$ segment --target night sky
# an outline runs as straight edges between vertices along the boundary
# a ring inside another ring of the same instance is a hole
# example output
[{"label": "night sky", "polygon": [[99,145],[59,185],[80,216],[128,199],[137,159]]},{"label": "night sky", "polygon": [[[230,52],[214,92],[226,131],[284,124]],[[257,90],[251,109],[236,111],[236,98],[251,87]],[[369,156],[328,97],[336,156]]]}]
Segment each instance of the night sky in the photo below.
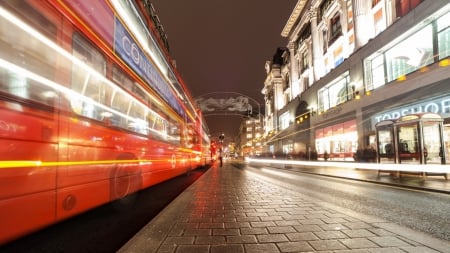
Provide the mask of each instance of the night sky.
[{"label": "night sky", "polygon": [[[261,93],[266,75],[264,66],[266,61],[272,59],[277,47],[283,47],[287,46],[287,40],[280,35],[297,1],[293,0],[153,0],[152,2],[167,35],[172,56],[176,61],[178,69],[193,97],[195,98],[211,92],[235,92],[243,94],[256,100],[263,106],[264,98]],[[238,134],[241,117],[237,116],[206,116],[206,121],[213,137],[225,132],[226,139],[233,138]]]}]

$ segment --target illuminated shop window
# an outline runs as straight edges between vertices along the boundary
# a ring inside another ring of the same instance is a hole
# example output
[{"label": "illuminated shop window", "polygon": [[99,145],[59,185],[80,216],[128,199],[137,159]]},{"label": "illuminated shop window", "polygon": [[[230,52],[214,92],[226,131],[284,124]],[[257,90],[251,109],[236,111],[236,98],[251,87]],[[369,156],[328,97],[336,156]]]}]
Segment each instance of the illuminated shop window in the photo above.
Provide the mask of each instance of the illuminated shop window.
[{"label": "illuminated shop window", "polygon": [[285,154],[289,154],[293,152],[293,144],[291,143],[289,144],[285,144],[282,146],[283,150],[284,155]]},{"label": "illuminated shop window", "polygon": [[315,136],[316,150],[320,157],[323,157],[324,153],[328,153],[329,157],[336,160],[349,160],[353,159],[353,154],[357,149],[357,139],[356,120],[351,120],[346,122],[345,122],[324,128],[318,129],[315,132]]},{"label": "illuminated shop window", "polygon": [[450,56],[450,12],[449,12],[437,20],[438,45],[439,59],[442,59],[447,57]]},{"label": "illuminated shop window", "polygon": [[387,69],[388,82],[392,81],[403,75],[405,75],[433,62],[433,45],[432,26],[428,25],[416,33],[394,46],[385,53]]},{"label": "illuminated shop window", "polygon": [[281,130],[285,129],[289,127],[289,113],[287,112],[283,113],[279,118],[280,128]]},{"label": "illuminated shop window", "polygon": [[323,112],[329,109],[347,101],[351,98],[352,92],[351,88],[349,84],[349,77],[347,71],[344,75],[322,88],[318,91],[318,95],[319,111]]},{"label": "illuminated shop window", "polygon": [[[366,90],[372,90],[377,88],[397,79],[402,76],[406,75],[434,62],[433,52],[438,52],[440,60],[450,56],[450,12],[429,24],[419,30],[413,29],[407,32],[404,37],[400,37],[397,44],[388,48],[383,49],[364,59],[365,80]],[[438,41],[432,41],[434,37]],[[432,34],[435,29],[436,33]]]}]

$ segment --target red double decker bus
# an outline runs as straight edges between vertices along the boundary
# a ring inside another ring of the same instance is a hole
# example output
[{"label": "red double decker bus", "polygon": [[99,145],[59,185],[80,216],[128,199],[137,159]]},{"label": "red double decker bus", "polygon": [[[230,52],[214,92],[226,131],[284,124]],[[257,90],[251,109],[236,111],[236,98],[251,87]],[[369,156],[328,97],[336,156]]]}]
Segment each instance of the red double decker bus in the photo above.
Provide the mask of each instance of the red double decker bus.
[{"label": "red double decker bus", "polygon": [[0,244],[4,243],[51,224],[111,201],[124,198],[135,192],[211,162],[210,146],[207,127],[198,108],[189,94],[168,53],[166,40],[149,1],[117,0],[1,0],[0,5],[0,228]]}]

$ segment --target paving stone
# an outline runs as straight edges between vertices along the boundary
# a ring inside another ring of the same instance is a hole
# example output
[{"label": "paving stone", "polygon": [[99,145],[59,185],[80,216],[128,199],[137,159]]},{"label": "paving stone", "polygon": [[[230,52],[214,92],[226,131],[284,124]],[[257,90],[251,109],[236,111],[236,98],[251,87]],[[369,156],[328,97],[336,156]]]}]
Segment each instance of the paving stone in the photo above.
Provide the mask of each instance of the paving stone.
[{"label": "paving stone", "polygon": [[370,237],[369,239],[382,247],[399,247],[410,246],[409,244],[393,236],[385,236],[381,237]]},{"label": "paving stone", "polygon": [[258,242],[264,243],[279,242],[283,242],[288,241],[287,237],[283,234],[269,234],[267,235],[256,235]]},{"label": "paving stone", "polygon": [[332,252],[334,253],[372,253],[369,250],[365,249],[353,249],[351,250],[338,250]]},{"label": "paving stone", "polygon": [[314,224],[318,225],[321,224],[326,224],[320,219],[307,219],[307,218],[303,220],[298,221],[301,223],[305,225],[309,225]]},{"label": "paving stone", "polygon": [[195,237],[193,236],[178,236],[174,237],[168,237],[164,240],[163,244],[193,244],[195,240]]},{"label": "paving stone", "polygon": [[240,229],[240,233],[243,235],[254,234],[252,235],[263,234],[268,234],[266,227],[258,227],[254,228],[242,228]]},{"label": "paving stone", "polygon": [[334,224],[329,224],[317,225],[325,231],[338,231],[343,230],[348,228],[346,227],[345,226],[341,224],[337,224],[333,223]]},{"label": "paving stone", "polygon": [[355,221],[355,222],[342,223],[342,224],[351,229],[366,229],[373,228],[373,226],[371,226],[371,225],[364,222],[359,221]]},{"label": "paving stone", "polygon": [[344,223],[348,221],[347,220],[341,217],[335,217],[331,218],[322,218],[321,220],[328,224]]},{"label": "paving stone", "polygon": [[320,231],[318,232],[314,232],[315,235],[321,239],[325,240],[328,239],[338,239],[347,238],[347,236],[343,233],[339,231]]},{"label": "paving stone", "polygon": [[255,235],[239,235],[237,236],[228,236],[226,237],[227,243],[257,243],[257,239]]},{"label": "paving stone", "polygon": [[373,233],[377,235],[378,236],[391,236],[395,235],[391,232],[384,230],[386,229],[378,228],[368,228],[370,229],[366,229]]},{"label": "paving stone", "polygon": [[210,229],[187,229],[184,231],[184,235],[188,235],[186,236],[193,235],[191,236],[200,235],[198,236],[205,235],[210,235],[212,234],[212,230]]},{"label": "paving stone", "polygon": [[243,253],[245,252],[244,247],[243,245],[231,244],[227,245],[212,245],[211,248],[211,253]]},{"label": "paving stone", "polygon": [[260,217],[261,221],[282,221],[283,219],[283,217],[279,216],[268,216],[266,217]]},{"label": "paving stone", "polygon": [[319,240],[319,239],[314,233],[310,232],[299,232],[297,233],[290,233],[286,234],[290,241],[304,241]]},{"label": "paving stone", "polygon": [[300,225],[300,223],[298,221],[294,220],[283,220],[279,221],[274,221],[277,226],[293,226]]},{"label": "paving stone", "polygon": [[236,222],[236,218],[233,216],[228,216],[230,217],[215,218],[214,217],[213,222],[219,222],[217,223],[223,222],[221,223],[230,222]]},{"label": "paving stone", "polygon": [[291,226],[276,226],[274,227],[267,227],[268,231],[272,234],[279,233],[292,233],[297,231]]},{"label": "paving stone", "polygon": [[271,243],[267,243],[263,244],[246,244],[244,245],[246,253],[279,253],[280,251],[276,245]]},{"label": "paving stone", "polygon": [[237,221],[240,222],[258,222],[260,221],[259,217],[237,217]]},{"label": "paving stone", "polygon": [[182,245],[178,246],[175,252],[176,253],[209,253],[209,250],[210,246],[206,245]]},{"label": "paving stone", "polygon": [[306,242],[284,242],[282,243],[277,243],[278,248],[279,246],[280,251],[284,253],[287,252],[301,252],[314,251],[314,249]]},{"label": "paving stone", "polygon": [[226,239],[225,236],[197,236],[195,239],[195,244],[204,244],[209,245],[224,244],[226,243]]},{"label": "paving stone", "polygon": [[379,246],[377,245],[371,241],[365,238],[353,238],[351,239],[344,239],[338,240],[346,246],[351,249],[374,248],[376,248]]},{"label": "paving stone", "polygon": [[304,225],[294,226],[294,228],[299,232],[311,232],[324,231],[317,225],[310,225],[306,224],[308,225]]},{"label": "paving stone", "polygon": [[370,249],[369,252],[372,253],[404,253],[404,251],[402,251],[402,250],[398,248],[389,247],[387,248],[378,248]]},{"label": "paving stone", "polygon": [[175,244],[164,244],[162,245],[158,248],[156,252],[159,253],[174,253],[176,249],[177,245]]},{"label": "paving stone", "polygon": [[319,240],[317,241],[309,241],[309,243],[314,249],[319,251],[328,250],[332,251],[335,250],[340,250],[347,249],[346,246],[341,243],[337,240]]},{"label": "paving stone", "polygon": [[344,232],[343,233],[352,238],[361,237],[373,237],[377,235],[373,233],[368,230],[364,229],[360,229],[350,230],[345,229],[340,231]]},{"label": "paving stone", "polygon": [[213,235],[239,235],[239,229],[213,229]]},{"label": "paving stone", "polygon": [[[437,253],[440,252],[426,247],[421,246],[413,247],[415,246],[411,246],[409,247],[401,247],[401,249],[409,253]],[[449,250],[450,252],[450,249]]]},{"label": "paving stone", "polygon": [[222,223],[200,223],[199,226],[200,229],[211,228],[211,229],[214,228],[224,228],[224,224]]},{"label": "paving stone", "polygon": [[224,224],[224,228],[247,228],[245,227],[249,228],[250,227],[250,223],[248,222],[227,222],[225,223]]},{"label": "paving stone", "polygon": [[271,221],[267,221],[263,222],[250,222],[250,225],[253,227],[264,227],[275,226],[275,223]]}]

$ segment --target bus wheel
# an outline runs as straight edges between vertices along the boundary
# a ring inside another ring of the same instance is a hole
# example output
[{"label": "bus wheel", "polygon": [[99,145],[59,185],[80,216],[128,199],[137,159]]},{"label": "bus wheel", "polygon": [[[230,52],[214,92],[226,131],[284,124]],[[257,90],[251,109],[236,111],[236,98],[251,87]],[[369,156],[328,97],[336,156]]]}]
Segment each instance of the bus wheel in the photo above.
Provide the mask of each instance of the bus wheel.
[{"label": "bus wheel", "polygon": [[115,203],[119,207],[129,206],[133,204],[137,196],[137,192],[141,189],[142,182],[139,164],[138,164],[137,159],[133,154],[125,153],[118,156],[117,160],[127,160],[122,163],[118,162],[114,167],[111,172],[110,179],[110,196],[111,200],[115,200],[114,205]]}]

